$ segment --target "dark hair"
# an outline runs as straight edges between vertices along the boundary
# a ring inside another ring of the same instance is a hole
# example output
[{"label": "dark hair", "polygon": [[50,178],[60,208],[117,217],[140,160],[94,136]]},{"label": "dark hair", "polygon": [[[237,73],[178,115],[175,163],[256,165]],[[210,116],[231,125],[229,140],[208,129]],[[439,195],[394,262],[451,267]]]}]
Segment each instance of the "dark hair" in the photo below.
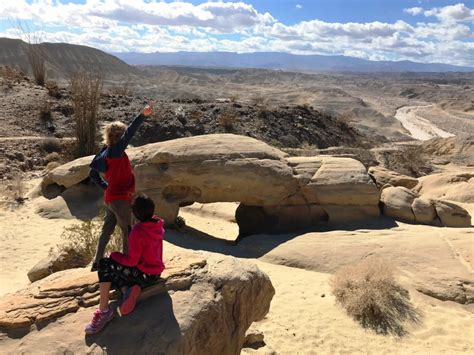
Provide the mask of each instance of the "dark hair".
[{"label": "dark hair", "polygon": [[132,206],[132,210],[135,217],[142,222],[148,221],[152,219],[154,212],[155,206],[153,200],[144,194],[139,194],[141,195],[136,196],[133,202]]}]

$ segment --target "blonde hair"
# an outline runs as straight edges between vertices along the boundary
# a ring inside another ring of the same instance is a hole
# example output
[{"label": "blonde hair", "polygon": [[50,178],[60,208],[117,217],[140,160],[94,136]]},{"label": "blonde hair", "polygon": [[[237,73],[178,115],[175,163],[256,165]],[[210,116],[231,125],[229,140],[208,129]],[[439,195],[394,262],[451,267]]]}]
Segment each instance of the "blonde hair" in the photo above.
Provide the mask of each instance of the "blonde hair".
[{"label": "blonde hair", "polygon": [[103,142],[108,146],[115,145],[113,144],[119,143],[118,142],[125,131],[127,126],[124,123],[117,121],[110,123],[105,126],[103,132]]}]

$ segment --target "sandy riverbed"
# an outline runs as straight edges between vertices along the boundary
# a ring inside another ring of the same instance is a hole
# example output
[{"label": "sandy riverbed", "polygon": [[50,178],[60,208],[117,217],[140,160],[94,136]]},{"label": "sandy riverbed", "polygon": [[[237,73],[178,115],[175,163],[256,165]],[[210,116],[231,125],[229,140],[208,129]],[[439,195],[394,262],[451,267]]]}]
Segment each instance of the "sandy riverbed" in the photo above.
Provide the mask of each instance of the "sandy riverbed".
[{"label": "sandy riverbed", "polygon": [[432,138],[439,137],[445,138],[454,136],[455,135],[442,129],[438,127],[433,123],[426,119],[417,115],[417,110],[422,109],[426,109],[432,106],[430,105],[426,106],[405,106],[398,109],[394,117],[401,122],[404,128],[408,130],[413,138],[420,140],[428,140]]}]

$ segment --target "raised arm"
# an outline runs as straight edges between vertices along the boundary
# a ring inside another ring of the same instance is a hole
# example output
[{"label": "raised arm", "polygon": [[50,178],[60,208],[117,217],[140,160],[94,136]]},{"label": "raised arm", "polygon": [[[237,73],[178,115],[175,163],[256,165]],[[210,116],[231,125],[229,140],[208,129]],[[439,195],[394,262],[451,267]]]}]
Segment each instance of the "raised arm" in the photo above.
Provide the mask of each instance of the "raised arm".
[{"label": "raised arm", "polygon": [[144,108],[143,113],[138,114],[132,121],[129,125],[120,139],[117,144],[113,145],[114,146],[109,147],[109,156],[114,157],[120,157],[125,150],[128,145],[141,124],[145,118],[150,116],[152,114],[153,110],[152,106],[148,105]]}]

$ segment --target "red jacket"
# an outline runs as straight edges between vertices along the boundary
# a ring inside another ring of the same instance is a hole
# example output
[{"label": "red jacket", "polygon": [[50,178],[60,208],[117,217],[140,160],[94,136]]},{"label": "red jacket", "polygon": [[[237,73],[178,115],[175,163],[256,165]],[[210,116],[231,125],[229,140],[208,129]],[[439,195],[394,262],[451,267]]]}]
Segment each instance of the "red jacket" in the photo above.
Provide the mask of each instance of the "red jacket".
[{"label": "red jacket", "polygon": [[135,178],[132,167],[126,152],[123,152],[120,157],[107,157],[106,160],[108,169],[105,173],[105,177],[108,183],[108,185],[106,189],[104,198],[106,203],[116,200],[125,200],[132,201],[135,191]]},{"label": "red jacket", "polygon": [[154,215],[153,221],[147,222],[140,222],[133,227],[130,233],[128,241],[129,245],[128,249],[128,254],[124,254],[119,252],[113,252],[110,257],[117,262],[125,266],[136,267],[141,271],[147,274],[154,275],[160,275],[165,268],[163,261],[163,251],[164,221]]},{"label": "red jacket", "polygon": [[[114,200],[132,200],[135,190],[135,178],[131,164],[125,150],[133,136],[144,119],[144,114],[139,114],[130,124],[118,142],[111,146],[105,146],[100,151],[93,159],[90,165],[90,176],[99,186],[105,190],[105,202],[108,203]],[[107,182],[102,179],[100,173],[105,174]]]}]

